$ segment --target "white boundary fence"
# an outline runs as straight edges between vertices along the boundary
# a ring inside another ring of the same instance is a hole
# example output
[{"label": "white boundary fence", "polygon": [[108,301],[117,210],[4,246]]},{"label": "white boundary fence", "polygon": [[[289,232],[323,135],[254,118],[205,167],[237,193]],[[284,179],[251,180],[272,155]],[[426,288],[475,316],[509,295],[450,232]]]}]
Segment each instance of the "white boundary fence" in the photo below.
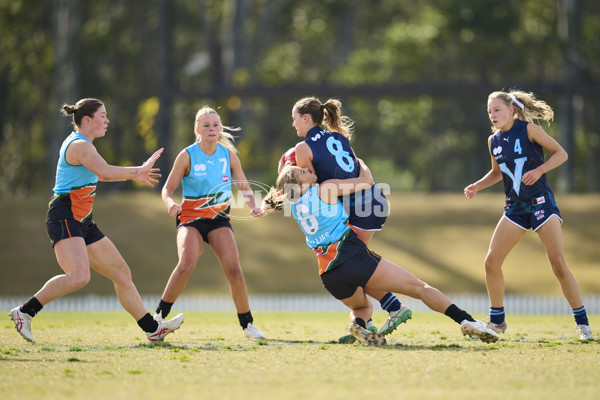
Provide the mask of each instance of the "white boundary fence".
[{"label": "white boundary fence", "polygon": [[[250,303],[252,311],[346,311],[347,309],[343,304],[327,294],[261,294],[250,296]],[[570,314],[571,310],[566,300],[562,297],[506,294],[505,299],[505,309],[512,314]],[[46,305],[44,311],[124,311],[115,295],[88,295],[84,296],[70,295]],[[235,309],[230,295],[182,295],[175,304],[174,311],[234,311]],[[489,302],[486,294],[468,294],[460,293],[447,296],[456,304],[471,313],[480,313],[487,314],[489,309]],[[17,305],[21,304],[28,298],[24,296],[0,296],[0,310],[8,311]],[[589,314],[600,314],[600,294],[584,295],[584,304]],[[400,295],[400,300],[405,303],[414,311],[430,311],[421,301]],[[149,311],[154,310],[160,299],[160,295],[146,295],[141,298]],[[374,311],[381,310],[376,301],[374,301]]]}]

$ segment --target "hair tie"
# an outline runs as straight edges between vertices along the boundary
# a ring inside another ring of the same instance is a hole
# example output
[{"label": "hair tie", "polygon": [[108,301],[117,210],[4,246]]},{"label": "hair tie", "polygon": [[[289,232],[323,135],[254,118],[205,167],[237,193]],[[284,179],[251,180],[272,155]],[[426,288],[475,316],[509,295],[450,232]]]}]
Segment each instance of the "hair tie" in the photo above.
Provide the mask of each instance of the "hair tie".
[{"label": "hair tie", "polygon": [[323,104],[321,104],[320,108],[321,110],[325,109],[325,105]]},{"label": "hair tie", "polygon": [[511,94],[510,96],[512,100],[513,103],[517,105],[522,109],[524,110],[524,104],[517,100],[514,94]]}]

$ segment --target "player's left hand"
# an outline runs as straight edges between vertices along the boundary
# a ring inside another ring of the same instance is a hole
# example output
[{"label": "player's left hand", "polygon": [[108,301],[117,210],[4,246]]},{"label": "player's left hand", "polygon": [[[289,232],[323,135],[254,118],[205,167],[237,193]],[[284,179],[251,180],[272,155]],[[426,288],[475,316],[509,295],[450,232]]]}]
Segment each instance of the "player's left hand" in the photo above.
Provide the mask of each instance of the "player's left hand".
[{"label": "player's left hand", "polygon": [[537,168],[527,172],[523,175],[521,180],[523,184],[530,186],[534,184],[539,180],[542,175],[542,174]]},{"label": "player's left hand", "polygon": [[252,209],[251,208],[250,215],[256,218],[262,218],[264,215],[264,213],[262,209],[258,207],[256,207]]}]

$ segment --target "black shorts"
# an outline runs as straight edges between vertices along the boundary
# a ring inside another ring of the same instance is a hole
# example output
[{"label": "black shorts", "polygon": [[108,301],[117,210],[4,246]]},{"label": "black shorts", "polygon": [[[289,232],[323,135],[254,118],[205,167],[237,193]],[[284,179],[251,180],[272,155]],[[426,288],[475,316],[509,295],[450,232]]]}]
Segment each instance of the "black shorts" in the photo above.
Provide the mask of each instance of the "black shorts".
[{"label": "black shorts", "polygon": [[70,218],[66,218],[62,220],[54,220],[46,221],[47,232],[52,244],[52,248],[59,240],[75,237],[82,237],[84,240],[86,245],[89,245],[98,241],[105,237],[98,227],[95,222],[90,219],[83,222],[76,221],[75,219]]},{"label": "black shorts", "polygon": [[358,287],[364,287],[367,283],[375,271],[381,259],[379,255],[366,248],[365,244],[356,237],[348,237],[343,243],[340,253],[349,252],[354,252],[354,255],[346,258],[321,275],[321,279],[324,287],[328,291],[338,300],[349,298],[355,293]]},{"label": "black shorts", "polygon": [[65,220],[51,221],[47,221],[46,224],[47,232],[50,238],[53,248],[57,242],[63,239],[74,237],[82,237],[84,240],[86,245],[89,245],[98,241],[105,237],[105,236],[100,230],[94,221],[90,220],[83,223],[77,221],[73,219],[63,219]]},{"label": "black shorts", "polygon": [[182,226],[191,227],[195,228],[200,234],[203,238],[204,242],[209,243],[208,234],[212,231],[219,228],[226,227],[233,231],[229,218],[219,218],[211,220],[201,219],[203,220],[195,220],[190,222],[186,224],[181,225],[178,216],[176,219],[177,230]]},{"label": "black shorts", "polygon": [[70,199],[67,195],[62,197],[54,199],[49,206],[46,218],[46,224],[47,232],[53,247],[59,240],[75,237],[82,237],[87,245],[94,243],[106,236],[100,230],[92,219],[92,213],[81,222],[76,220],[73,216]]}]

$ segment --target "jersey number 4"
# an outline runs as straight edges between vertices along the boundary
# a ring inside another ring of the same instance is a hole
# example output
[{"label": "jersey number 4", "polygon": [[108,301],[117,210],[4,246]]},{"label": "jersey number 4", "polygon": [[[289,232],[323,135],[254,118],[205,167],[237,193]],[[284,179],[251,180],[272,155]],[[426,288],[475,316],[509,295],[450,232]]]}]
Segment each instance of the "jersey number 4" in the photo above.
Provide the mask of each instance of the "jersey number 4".
[{"label": "jersey number 4", "polygon": [[[499,164],[501,171],[509,177],[511,178],[513,185],[513,189],[518,196],[519,194],[524,165],[528,157],[522,157],[514,160],[515,167],[514,174],[508,167],[505,162]],[[522,154],[522,149],[520,143],[520,139],[516,139],[514,147],[514,153]]]}]

